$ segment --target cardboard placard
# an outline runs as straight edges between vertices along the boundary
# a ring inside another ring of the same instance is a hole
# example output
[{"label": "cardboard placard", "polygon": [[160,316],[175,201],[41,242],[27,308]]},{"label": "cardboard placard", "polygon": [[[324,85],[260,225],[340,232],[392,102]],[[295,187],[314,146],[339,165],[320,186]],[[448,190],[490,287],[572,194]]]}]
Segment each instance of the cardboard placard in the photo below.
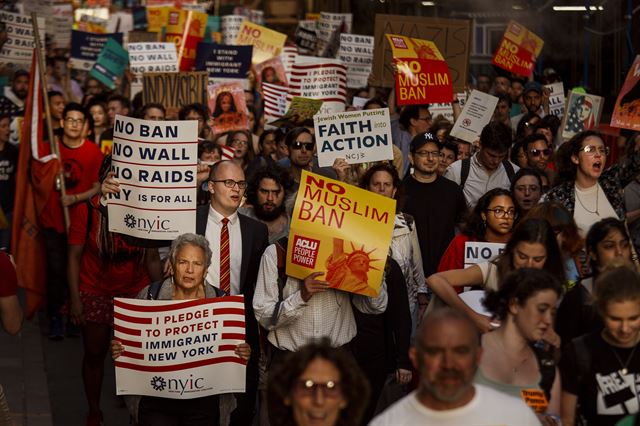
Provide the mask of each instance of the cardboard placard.
[{"label": "cardboard placard", "polygon": [[[23,15],[0,10],[0,23],[4,24],[5,28],[5,34],[7,38],[1,46],[0,53],[0,64],[8,64],[21,68],[29,68],[32,60],[33,50],[35,47],[35,36],[33,30],[31,17],[27,15]],[[37,24],[42,48],[44,49],[45,45],[45,18],[37,17]]]},{"label": "cardboard placard", "polygon": [[284,34],[253,23],[248,21],[244,21],[241,26],[237,36],[235,45],[253,45],[252,63],[257,64],[265,61],[271,58],[279,56],[284,46],[287,36]]},{"label": "cardboard placard", "polygon": [[352,111],[334,114],[319,114],[314,117],[315,136],[317,147],[318,162],[320,167],[331,167],[337,158],[345,159],[349,164],[356,164],[393,159],[392,140],[389,112],[388,108],[360,111]]},{"label": "cardboard placard", "polygon": [[471,143],[479,139],[482,129],[490,122],[496,107],[498,101],[497,97],[481,92],[477,90],[473,90],[470,95],[460,115],[456,121],[450,133],[450,135]]},{"label": "cardboard placard", "polygon": [[372,69],[373,63],[373,54],[374,38],[369,36],[346,34],[340,34],[340,45],[338,53],[338,58],[347,66],[347,88],[360,88],[368,86],[368,79]]},{"label": "cardboard placard", "polygon": [[542,49],[544,42],[541,38],[517,22],[512,20],[509,23],[499,46],[492,59],[493,64],[505,70],[525,77],[529,77],[533,71],[536,61]]},{"label": "cardboard placard", "polygon": [[640,131],[640,55],[637,55],[629,71],[617,98],[614,108],[611,121],[611,126],[628,129],[636,131]]},{"label": "cardboard placard", "polygon": [[113,38],[109,38],[98,57],[89,75],[99,81],[107,87],[113,90],[116,86],[116,80],[122,76],[128,63],[128,52],[118,43]]},{"label": "cardboard placard", "polygon": [[245,362],[233,352],[237,345],[244,342],[246,333],[243,296],[189,300],[146,300],[114,298],[114,337],[124,346],[124,352],[115,361],[117,395],[142,395],[174,399],[189,399],[224,393],[245,392],[246,368]]},{"label": "cardboard placard", "polygon": [[112,169],[121,186],[120,193],[108,195],[109,231],[152,240],[171,240],[184,233],[195,232],[196,184],[198,131],[196,121],[154,121],[138,119],[117,115],[115,119],[112,157]]},{"label": "cardboard placard", "polygon": [[207,92],[208,76],[206,72],[183,72],[179,73],[157,73],[143,74],[143,104],[154,102],[164,105],[167,110],[167,118],[177,118],[177,112],[182,106],[193,103],[200,103],[204,104],[208,103]]},{"label": "cardboard placard", "polygon": [[387,87],[393,87],[395,83],[392,64],[392,52],[384,34],[397,34],[432,41],[437,47],[446,61],[452,78],[454,91],[463,92],[468,80],[469,56],[471,49],[471,21],[465,20],[394,15],[376,14],[375,23],[375,38],[373,75],[377,83]]},{"label": "cardboard placard", "polygon": [[238,83],[219,83],[208,86],[209,109],[210,109],[213,122],[212,128],[215,134],[220,134],[234,130],[249,130],[248,112],[244,95],[244,88]]},{"label": "cardboard placard", "polygon": [[570,91],[568,96],[567,109],[561,126],[562,132],[561,134],[563,139],[568,140],[578,133],[597,127],[599,124],[604,102],[604,98],[595,95]]},{"label": "cardboard placard", "polygon": [[395,218],[396,200],[335,180],[305,171],[302,172],[301,181],[293,212],[287,251],[286,274],[302,280],[314,272],[324,272],[324,276],[318,278],[329,282],[331,288],[371,296],[378,295],[383,275]]},{"label": "cardboard placard", "polygon": [[73,30],[72,32],[71,51],[70,65],[73,69],[84,70],[88,71],[92,68],[108,39],[112,38],[122,46],[123,38],[122,33],[104,34],[96,34]]},{"label": "cardboard placard", "polygon": [[129,31],[128,44],[135,43],[159,42],[159,33],[155,32],[143,31]]}]

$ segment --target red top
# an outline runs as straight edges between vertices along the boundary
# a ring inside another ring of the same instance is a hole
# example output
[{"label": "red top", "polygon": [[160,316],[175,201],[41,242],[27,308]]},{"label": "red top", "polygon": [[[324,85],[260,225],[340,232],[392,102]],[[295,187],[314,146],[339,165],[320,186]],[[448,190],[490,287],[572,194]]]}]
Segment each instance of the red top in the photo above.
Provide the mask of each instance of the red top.
[{"label": "red top", "polygon": [[97,208],[92,208],[93,217],[90,231],[87,236],[88,216],[87,211],[88,203],[80,203],[71,216],[71,222],[68,239],[69,245],[77,245],[84,246],[80,267],[80,280],[79,287],[82,292],[93,294],[109,296],[117,296],[136,293],[149,284],[150,280],[144,260],[144,249],[130,246],[117,234],[111,233],[115,253],[112,259],[100,259],[96,239],[96,235],[99,229],[101,216]]},{"label": "red top", "polygon": [[0,277],[2,277],[0,280],[0,297],[6,297],[16,295],[17,291],[17,276],[15,268],[11,262],[8,254],[4,252],[0,252]]},{"label": "red top", "polygon": [[437,271],[440,272],[464,268],[464,250],[466,242],[470,241],[474,242],[479,240],[464,234],[458,234],[451,242],[447,248],[440,261]]},{"label": "red top", "polygon": [[[103,158],[103,156],[98,147],[90,141],[85,140],[82,145],[75,148],[70,148],[61,142],[59,143],[60,153],[65,179],[65,187],[67,195],[72,195],[84,192],[92,188],[94,183],[99,181],[99,172]],[[65,233],[64,220],[60,198],[60,192],[57,190],[53,190],[40,216],[40,223],[43,228],[51,228],[60,233]],[[76,208],[78,204],[70,206],[70,216]]]}]

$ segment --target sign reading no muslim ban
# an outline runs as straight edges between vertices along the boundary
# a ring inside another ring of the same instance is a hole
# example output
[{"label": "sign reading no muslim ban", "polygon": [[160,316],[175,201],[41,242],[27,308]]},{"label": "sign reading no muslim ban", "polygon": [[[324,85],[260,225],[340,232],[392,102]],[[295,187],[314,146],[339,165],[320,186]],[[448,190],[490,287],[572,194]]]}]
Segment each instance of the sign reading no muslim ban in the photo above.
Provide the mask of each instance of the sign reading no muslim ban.
[{"label": "sign reading no muslim ban", "polygon": [[197,148],[197,121],[153,121],[130,118],[117,115],[114,128],[112,169],[120,183],[121,191],[117,194],[110,194],[108,202],[109,224],[110,231],[152,240],[171,240],[184,233],[195,232]]},{"label": "sign reading no muslim ban", "polygon": [[460,115],[454,124],[450,135],[471,143],[479,139],[482,130],[490,121],[498,101],[497,97],[481,92],[477,90],[473,90],[469,96]]},{"label": "sign reading no muslim ban", "polygon": [[497,66],[508,71],[525,77],[529,77],[533,71],[537,59],[543,47],[544,41],[534,33],[515,21],[510,21],[498,48],[493,57],[492,63]]},{"label": "sign reading no muslim ban", "polygon": [[476,242],[472,241],[468,241],[465,243],[464,254],[464,260],[465,268],[476,264],[493,260],[503,252],[505,247],[505,243]]},{"label": "sign reading no muslim ban", "polygon": [[295,203],[288,243],[286,271],[287,275],[297,278],[303,279],[313,272],[324,272],[320,278],[329,282],[331,288],[363,295],[374,296],[379,294],[394,223],[396,203],[393,199],[335,180],[311,173],[303,170],[300,186]]},{"label": "sign reading no muslim ban", "polygon": [[[5,25],[5,34],[7,38],[0,50],[0,64],[25,65],[30,65],[33,51],[35,47],[35,37],[32,25],[32,20],[30,16],[13,13],[4,11],[0,11],[0,22]],[[45,18],[37,17],[37,24],[42,47],[44,48],[45,44]]]},{"label": "sign reading no muslim ban", "polygon": [[189,399],[224,393],[245,392],[246,363],[234,353],[236,345],[245,341],[245,321],[243,296],[228,297],[182,301],[143,300],[116,298],[114,302],[114,336],[123,344],[124,352],[115,362],[116,372],[117,395],[143,395],[176,399]]},{"label": "sign reading no muslim ban", "polygon": [[393,159],[392,142],[389,113],[388,108],[319,115],[314,116],[315,135],[318,148],[318,161],[320,167],[331,167],[337,158],[343,158],[350,164],[354,164]]}]

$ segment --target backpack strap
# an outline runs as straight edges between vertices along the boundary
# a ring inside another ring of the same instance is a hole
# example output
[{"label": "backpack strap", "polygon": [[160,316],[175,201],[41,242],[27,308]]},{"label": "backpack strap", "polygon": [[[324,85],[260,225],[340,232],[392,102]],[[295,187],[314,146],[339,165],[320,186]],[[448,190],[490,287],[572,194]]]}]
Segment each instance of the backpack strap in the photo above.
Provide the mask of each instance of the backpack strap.
[{"label": "backpack strap", "polygon": [[502,161],[503,168],[504,167],[509,179],[510,183],[514,183],[513,182],[515,175],[515,171],[513,167],[513,166],[509,160],[506,159]]},{"label": "backpack strap", "polygon": [[162,280],[154,282],[153,282],[148,286],[147,300],[158,300],[158,296],[163,282]]},{"label": "backpack strap", "polygon": [[460,188],[463,189],[470,172],[471,159],[469,158],[465,158],[467,159],[463,159],[461,165]]},{"label": "backpack strap", "polygon": [[285,236],[276,241],[277,262],[278,276],[277,282],[278,288],[278,302],[277,302],[271,317],[271,325],[274,326],[277,324],[280,307],[284,299],[283,293],[287,278],[286,273],[286,254],[288,243],[288,237]]}]

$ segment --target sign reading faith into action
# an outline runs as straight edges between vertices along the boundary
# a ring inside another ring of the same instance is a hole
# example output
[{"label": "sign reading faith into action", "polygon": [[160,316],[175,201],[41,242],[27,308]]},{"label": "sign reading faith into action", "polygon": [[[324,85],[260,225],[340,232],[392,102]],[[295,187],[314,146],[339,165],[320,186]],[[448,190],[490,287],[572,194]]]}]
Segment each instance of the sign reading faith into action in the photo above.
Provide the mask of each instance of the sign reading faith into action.
[{"label": "sign reading faith into action", "polygon": [[389,113],[388,108],[320,115],[314,117],[315,136],[318,147],[318,161],[320,167],[331,167],[337,158],[343,158],[350,164],[356,164],[375,161],[389,160],[393,159],[392,142]]},{"label": "sign reading faith into action", "polygon": [[542,49],[544,42],[541,38],[520,24],[514,21],[510,21],[505,32],[502,40],[493,58],[492,63],[497,66],[510,72],[526,77],[530,76],[533,70],[536,61]]},{"label": "sign reading faith into action", "polygon": [[223,393],[244,392],[246,369],[244,361],[234,353],[236,345],[245,341],[245,321],[243,296],[228,297],[185,301],[159,300],[114,299],[114,338],[122,343],[125,352],[115,361],[117,395],[143,395],[175,399],[189,399]]},{"label": "sign reading faith into action", "polygon": [[287,275],[304,280],[312,272],[323,272],[324,276],[318,278],[329,282],[330,287],[340,290],[374,297],[379,293],[393,228],[395,217],[396,201],[392,199],[366,190],[315,174],[303,170],[299,189],[295,203],[288,243],[286,271]]},{"label": "sign reading faith into action", "polygon": [[112,157],[112,169],[122,189],[118,194],[110,194],[108,202],[109,224],[109,231],[125,234],[140,238],[155,240],[171,240],[184,233],[195,232],[197,149],[198,140],[197,121],[152,121],[130,118],[117,115],[115,120]]}]

